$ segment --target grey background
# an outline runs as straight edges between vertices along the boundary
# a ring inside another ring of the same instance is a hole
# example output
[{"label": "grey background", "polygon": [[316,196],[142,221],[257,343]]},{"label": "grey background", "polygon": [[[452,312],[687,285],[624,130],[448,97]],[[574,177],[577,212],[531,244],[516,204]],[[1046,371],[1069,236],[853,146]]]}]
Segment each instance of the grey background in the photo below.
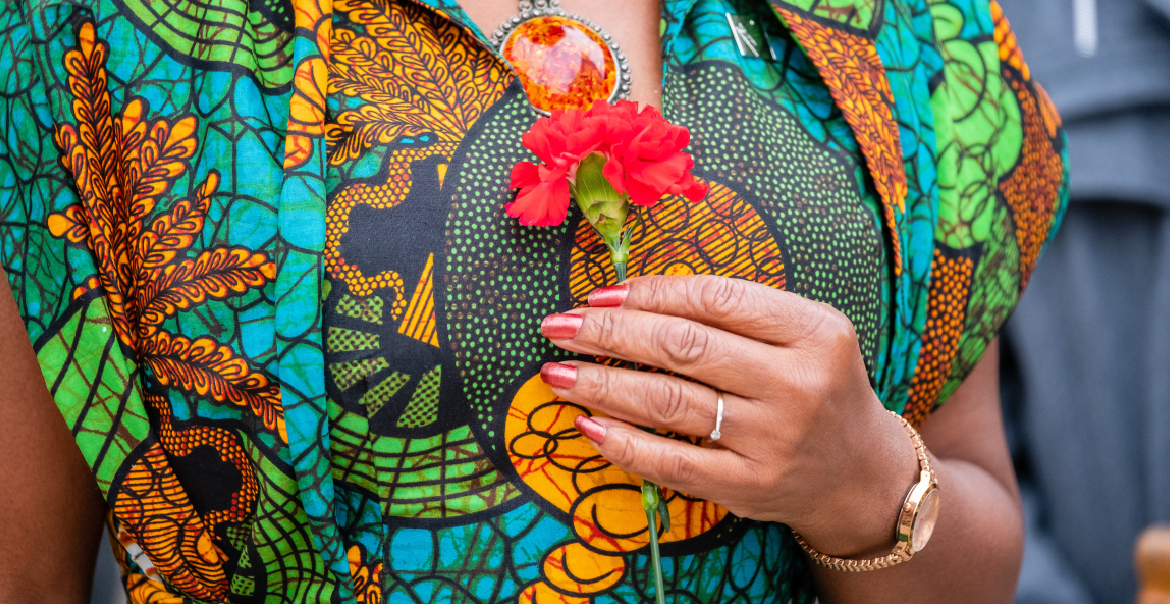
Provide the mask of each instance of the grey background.
[{"label": "grey background", "polygon": [[108,540],[108,534],[103,530],[103,536],[98,555],[95,572],[93,589],[91,597],[91,604],[125,604],[127,600],[121,579],[121,571],[112,554]]},{"label": "grey background", "polygon": [[[1132,563],[1134,539],[1147,524],[1170,520],[1170,0],[1000,0],[1034,78],[1046,87],[1063,118],[1069,138],[1072,198],[1063,228],[1043,256],[1004,335],[1001,374],[1009,434],[1025,498],[1027,536],[1017,604],[1133,604],[1137,584]],[[1096,4],[1096,18],[1081,20],[1097,33],[1095,53],[1078,52],[1074,39],[1076,3]]]}]

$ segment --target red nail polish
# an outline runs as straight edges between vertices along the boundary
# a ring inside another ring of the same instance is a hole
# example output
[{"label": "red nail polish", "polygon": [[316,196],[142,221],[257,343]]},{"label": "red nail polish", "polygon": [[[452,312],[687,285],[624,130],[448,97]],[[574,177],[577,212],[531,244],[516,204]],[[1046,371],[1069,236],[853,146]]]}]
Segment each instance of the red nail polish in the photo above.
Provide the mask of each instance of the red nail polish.
[{"label": "red nail polish", "polygon": [[579,315],[569,314],[554,314],[546,317],[542,320],[541,327],[541,332],[546,338],[553,339],[571,339],[577,334],[583,322],[583,318]]},{"label": "red nail polish", "polygon": [[624,302],[629,292],[629,285],[624,283],[619,285],[602,287],[594,290],[588,295],[588,304],[592,307],[620,307]]},{"label": "red nail polish", "polygon": [[543,381],[547,384],[556,388],[565,389],[572,388],[577,378],[577,368],[571,365],[553,362],[543,364],[540,375]]},{"label": "red nail polish", "polygon": [[575,418],[574,423],[577,429],[596,445],[600,445],[603,441],[606,433],[606,428],[587,415],[580,415]]}]

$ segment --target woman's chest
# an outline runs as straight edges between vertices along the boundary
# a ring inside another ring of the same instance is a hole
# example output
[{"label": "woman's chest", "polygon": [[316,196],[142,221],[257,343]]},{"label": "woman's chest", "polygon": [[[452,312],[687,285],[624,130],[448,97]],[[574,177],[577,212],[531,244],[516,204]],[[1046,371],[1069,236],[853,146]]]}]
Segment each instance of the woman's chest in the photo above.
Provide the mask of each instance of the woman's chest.
[{"label": "woman's chest", "polygon": [[[386,15],[350,16],[336,25],[330,81],[330,171],[327,219],[325,325],[328,396],[342,408],[368,418],[370,431],[396,437],[433,435],[460,426],[471,426],[495,462],[509,461],[501,438],[515,394],[538,373],[542,363],[564,357],[538,334],[542,317],[583,304],[590,290],[616,281],[603,244],[576,212],[560,227],[523,227],[504,213],[512,165],[532,158],[520,140],[536,118],[514,76],[470,34],[433,12],[407,5],[391,5]],[[816,134],[832,129],[821,122],[812,127],[784,105],[797,95],[778,96],[760,83],[763,76],[794,67],[746,65],[708,52],[667,70],[664,99],[666,117],[691,129],[695,174],[711,187],[699,203],[672,196],[633,215],[629,274],[713,274],[756,281],[834,305],[854,321],[871,370],[886,326],[888,287],[883,236],[857,154]],[[412,23],[413,31],[398,31],[393,23]],[[731,40],[706,40],[709,48]]]}]

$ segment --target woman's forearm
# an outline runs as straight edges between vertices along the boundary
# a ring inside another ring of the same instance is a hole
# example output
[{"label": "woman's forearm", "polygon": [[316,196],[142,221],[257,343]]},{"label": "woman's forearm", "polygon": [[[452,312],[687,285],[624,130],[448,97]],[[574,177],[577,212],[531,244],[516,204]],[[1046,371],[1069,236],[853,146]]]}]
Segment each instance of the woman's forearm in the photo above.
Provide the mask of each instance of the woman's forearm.
[{"label": "woman's forearm", "polygon": [[36,358],[11,295],[4,271],[0,268],[0,604],[77,603],[88,602],[105,505],[94,478],[46,388]]},{"label": "woman's forearm", "polygon": [[1023,552],[1023,526],[1018,498],[984,469],[966,460],[933,458],[942,497],[937,529],[927,547],[909,561],[886,569],[859,573],[848,573],[812,565],[818,596],[822,604],[946,603],[953,604],[984,604],[1007,603],[1012,601]]},{"label": "woman's forearm", "polygon": [[[946,403],[928,419],[920,429],[934,466],[941,497],[940,510],[935,532],[927,546],[909,561],[886,569],[850,574],[813,565],[820,601],[825,604],[938,602],[991,604],[1012,602],[1023,553],[1023,521],[1016,481],[1003,429],[998,382],[998,341],[993,341],[977,366]],[[896,503],[884,521],[891,538],[885,551],[865,552],[876,556],[890,552]],[[882,510],[892,507],[885,501]]]}]

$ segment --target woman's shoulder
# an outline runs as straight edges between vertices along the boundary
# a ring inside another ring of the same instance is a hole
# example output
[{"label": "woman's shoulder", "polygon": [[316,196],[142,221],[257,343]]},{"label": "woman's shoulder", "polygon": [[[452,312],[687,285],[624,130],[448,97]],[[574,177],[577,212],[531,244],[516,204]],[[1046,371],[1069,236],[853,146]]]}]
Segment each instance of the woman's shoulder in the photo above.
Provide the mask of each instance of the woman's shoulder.
[{"label": "woman's shoulder", "polygon": [[1034,80],[1004,12],[996,1],[972,0],[928,3],[932,36],[929,47],[935,54],[929,84],[937,190],[926,317],[922,332],[918,366],[908,402],[920,416],[943,403],[967,376],[1013,312],[1045,247],[1057,231],[1068,199],[1068,154],[1060,117],[1043,87]]},{"label": "woman's shoulder", "polygon": [[886,2],[774,0],[772,6],[820,72],[859,141],[877,192],[881,195],[894,258],[897,307],[889,376],[879,387],[886,402],[920,421],[950,395],[971,371],[1014,309],[1044,247],[1055,233],[1067,199],[1067,154],[1059,117],[1043,88],[1033,78],[999,4],[986,0],[890,0]]}]

